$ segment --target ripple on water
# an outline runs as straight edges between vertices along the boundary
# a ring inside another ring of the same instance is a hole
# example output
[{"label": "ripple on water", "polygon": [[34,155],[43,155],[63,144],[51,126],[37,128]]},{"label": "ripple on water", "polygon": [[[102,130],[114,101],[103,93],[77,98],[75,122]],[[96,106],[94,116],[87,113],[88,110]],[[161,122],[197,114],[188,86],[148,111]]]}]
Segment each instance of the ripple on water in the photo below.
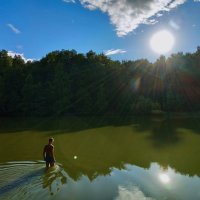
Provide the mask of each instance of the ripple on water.
[{"label": "ripple on water", "polygon": [[23,161],[21,162],[8,162],[0,165],[0,199],[23,199],[51,199],[59,191],[62,186],[66,181],[66,178],[64,174],[64,170],[59,166],[57,165],[51,169],[47,170],[45,168],[44,162],[40,161],[34,162]]}]

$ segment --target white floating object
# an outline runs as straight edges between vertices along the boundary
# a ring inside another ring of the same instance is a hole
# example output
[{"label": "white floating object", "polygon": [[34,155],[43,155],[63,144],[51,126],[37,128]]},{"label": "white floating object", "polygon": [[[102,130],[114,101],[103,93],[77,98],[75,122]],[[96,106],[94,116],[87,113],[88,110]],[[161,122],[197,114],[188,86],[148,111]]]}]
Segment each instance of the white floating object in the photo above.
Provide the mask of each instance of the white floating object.
[{"label": "white floating object", "polygon": [[74,156],[74,159],[77,159],[77,156]]}]

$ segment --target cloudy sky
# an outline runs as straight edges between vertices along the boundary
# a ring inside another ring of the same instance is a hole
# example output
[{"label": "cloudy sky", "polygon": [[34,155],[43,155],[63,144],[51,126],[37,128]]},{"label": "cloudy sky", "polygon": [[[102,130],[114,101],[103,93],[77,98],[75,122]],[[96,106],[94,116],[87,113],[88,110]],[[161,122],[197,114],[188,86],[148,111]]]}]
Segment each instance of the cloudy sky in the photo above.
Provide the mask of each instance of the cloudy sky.
[{"label": "cloudy sky", "polygon": [[51,51],[65,49],[74,49],[80,53],[85,53],[92,50],[98,53],[104,53],[113,59],[125,60],[129,59],[134,60],[141,58],[146,58],[152,61],[159,57],[159,53],[155,53],[150,46],[150,40],[153,35],[161,30],[167,30],[173,35],[175,43],[170,52],[166,53],[166,57],[172,53],[183,52],[194,52],[200,44],[200,0],[0,0],[0,49],[6,49],[12,56],[16,53],[21,55],[26,59],[39,59]]}]

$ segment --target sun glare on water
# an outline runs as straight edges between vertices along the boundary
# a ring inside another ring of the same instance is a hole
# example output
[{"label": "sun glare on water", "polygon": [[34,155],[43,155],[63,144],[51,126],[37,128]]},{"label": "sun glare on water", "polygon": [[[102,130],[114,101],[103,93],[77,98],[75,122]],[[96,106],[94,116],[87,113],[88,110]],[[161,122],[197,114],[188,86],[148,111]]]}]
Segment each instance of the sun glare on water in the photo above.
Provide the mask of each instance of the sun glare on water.
[{"label": "sun glare on water", "polygon": [[161,173],[160,175],[159,173],[159,178],[162,183],[166,184],[170,182],[170,178],[167,174],[163,173]]},{"label": "sun glare on water", "polygon": [[152,36],[150,41],[150,45],[153,51],[154,51],[159,54],[164,54],[169,52],[173,48],[175,41],[174,37],[169,31],[165,30],[160,30],[162,31],[157,32]]}]

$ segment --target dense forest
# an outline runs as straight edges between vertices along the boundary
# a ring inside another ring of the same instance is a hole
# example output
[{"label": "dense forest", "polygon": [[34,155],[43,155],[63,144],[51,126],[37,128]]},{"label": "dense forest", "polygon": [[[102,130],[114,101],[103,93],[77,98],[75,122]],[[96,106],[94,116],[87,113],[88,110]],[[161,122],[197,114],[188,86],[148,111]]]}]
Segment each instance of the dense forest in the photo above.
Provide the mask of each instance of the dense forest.
[{"label": "dense forest", "polygon": [[114,61],[102,54],[97,54],[91,50],[86,54],[79,54],[75,50],[67,51],[69,50],[54,51],[48,54],[39,61],[25,62],[20,56],[10,57],[7,51],[3,50],[0,51],[0,116],[40,116],[63,115],[121,115],[148,114],[153,111],[176,112],[192,112],[200,110],[200,46],[195,53],[181,53],[173,54],[168,58],[162,56],[156,61],[152,63],[145,59],[133,61]]}]

